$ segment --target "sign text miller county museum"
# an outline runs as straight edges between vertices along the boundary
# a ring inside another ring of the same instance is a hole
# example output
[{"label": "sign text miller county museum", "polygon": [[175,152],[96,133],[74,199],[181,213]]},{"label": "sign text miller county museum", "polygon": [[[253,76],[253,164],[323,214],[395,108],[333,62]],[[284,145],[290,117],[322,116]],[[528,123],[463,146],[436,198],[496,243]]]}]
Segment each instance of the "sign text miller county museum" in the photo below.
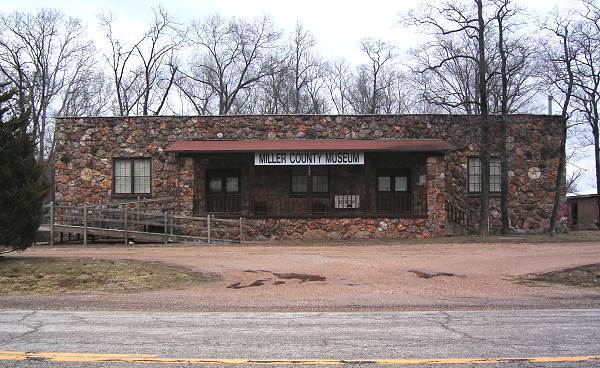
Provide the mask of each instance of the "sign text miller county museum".
[{"label": "sign text miller county museum", "polygon": [[276,152],[258,153],[255,153],[255,165],[360,165],[364,164],[364,152]]}]

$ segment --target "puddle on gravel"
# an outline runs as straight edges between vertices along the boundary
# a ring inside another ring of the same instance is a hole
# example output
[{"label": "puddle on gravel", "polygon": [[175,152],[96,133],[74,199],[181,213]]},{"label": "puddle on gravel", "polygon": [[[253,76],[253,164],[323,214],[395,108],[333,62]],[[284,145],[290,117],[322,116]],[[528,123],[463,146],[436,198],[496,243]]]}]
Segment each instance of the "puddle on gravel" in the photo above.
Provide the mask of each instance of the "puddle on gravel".
[{"label": "puddle on gravel", "polygon": [[304,274],[292,273],[275,273],[271,272],[271,273],[279,278],[284,279],[297,279],[301,281],[299,282],[316,281],[325,281],[326,277],[321,276],[317,275]]},{"label": "puddle on gravel", "polygon": [[[325,281],[326,277],[318,275],[305,274],[299,273],[278,273],[266,270],[245,270],[244,273],[268,273],[276,277],[281,280],[275,280],[271,283],[274,285],[281,285],[286,283],[285,279],[286,280],[298,280],[302,283],[311,281]],[[241,281],[236,282],[226,287],[228,288],[237,289],[241,289],[250,287],[254,287],[263,286],[267,281],[272,281],[271,277],[266,279],[260,279],[256,280],[251,283],[243,286]]]},{"label": "puddle on gravel", "polygon": [[409,270],[408,272],[414,273],[416,275],[421,278],[429,279],[435,277],[443,276],[450,277],[456,277],[463,278],[464,276],[465,275],[453,274],[455,273],[441,272],[426,272],[415,270]]},{"label": "puddle on gravel", "polygon": [[249,284],[245,285],[241,285],[241,282],[236,282],[226,287],[228,288],[235,289],[239,289],[251,287],[256,287],[264,285],[265,282],[270,280],[271,279],[262,280],[258,279],[260,280],[256,280]]}]

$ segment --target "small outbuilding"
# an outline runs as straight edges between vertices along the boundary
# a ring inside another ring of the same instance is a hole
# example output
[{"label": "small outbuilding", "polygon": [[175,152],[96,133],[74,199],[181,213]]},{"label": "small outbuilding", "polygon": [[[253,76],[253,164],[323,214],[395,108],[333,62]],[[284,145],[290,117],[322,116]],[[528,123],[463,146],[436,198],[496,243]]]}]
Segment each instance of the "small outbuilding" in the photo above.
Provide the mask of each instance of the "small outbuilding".
[{"label": "small outbuilding", "polygon": [[600,221],[598,217],[598,194],[589,194],[587,195],[576,195],[567,197],[568,217],[569,226],[571,230],[596,230],[600,228]]}]

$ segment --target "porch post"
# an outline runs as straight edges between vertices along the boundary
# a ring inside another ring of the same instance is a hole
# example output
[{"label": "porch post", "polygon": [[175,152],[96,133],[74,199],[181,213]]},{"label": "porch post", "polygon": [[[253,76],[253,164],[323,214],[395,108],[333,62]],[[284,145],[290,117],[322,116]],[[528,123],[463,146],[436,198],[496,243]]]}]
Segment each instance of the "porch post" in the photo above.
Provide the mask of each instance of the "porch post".
[{"label": "porch post", "polygon": [[373,196],[375,186],[377,185],[375,176],[373,174],[371,159],[368,153],[364,153],[364,160],[362,180],[362,198],[360,198],[361,204],[364,213],[375,213],[376,210],[375,205],[375,200]]},{"label": "porch post", "polygon": [[255,189],[255,175],[254,154],[249,161],[248,174],[248,187],[244,189],[247,194],[247,202],[248,204],[247,215],[252,215],[254,212]]},{"label": "porch post", "polygon": [[445,160],[444,156],[428,156],[426,162],[426,171],[427,169],[426,180],[427,210],[427,220],[428,226],[433,236],[441,236],[446,234],[446,223],[447,215],[445,207],[446,198],[445,169]]}]

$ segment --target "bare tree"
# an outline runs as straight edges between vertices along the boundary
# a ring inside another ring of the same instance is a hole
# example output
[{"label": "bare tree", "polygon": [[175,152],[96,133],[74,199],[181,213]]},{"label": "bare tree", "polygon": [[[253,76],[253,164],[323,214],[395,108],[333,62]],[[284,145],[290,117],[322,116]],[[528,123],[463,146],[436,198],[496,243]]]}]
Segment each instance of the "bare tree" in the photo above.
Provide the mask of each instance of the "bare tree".
[{"label": "bare tree", "polygon": [[498,8],[496,14],[497,25],[498,29],[498,49],[501,62],[500,69],[501,86],[500,131],[500,149],[501,171],[501,198],[500,202],[501,212],[501,233],[506,234],[509,230],[508,195],[509,187],[508,164],[507,139],[507,125],[505,117],[508,113],[508,88],[509,84],[508,79],[508,53],[506,49],[506,41],[505,32],[507,29],[506,22],[515,13],[510,7],[510,0],[502,0],[497,4]]},{"label": "bare tree", "polygon": [[251,88],[273,70],[267,65],[270,48],[274,48],[274,44],[280,37],[280,32],[276,30],[270,18],[265,17],[251,21],[223,18],[215,14],[201,22],[193,22],[191,36],[193,45],[199,48],[184,75],[193,82],[206,85],[213,91],[218,100],[218,114],[223,115],[229,114],[236,99],[243,91]]},{"label": "bare tree", "polygon": [[181,102],[182,105],[188,104],[192,106],[192,110],[195,114],[202,115],[211,115],[215,97],[216,95],[214,90],[209,85],[195,82],[194,80],[179,72],[176,78],[175,77],[174,83],[182,97]]},{"label": "bare tree", "polygon": [[113,23],[114,19],[112,14],[104,14],[99,17],[99,21],[102,28],[106,33],[106,37],[110,46],[110,54],[104,56],[110,68],[116,101],[116,105],[113,110],[114,114],[120,116],[129,116],[141,97],[134,89],[135,83],[140,77],[132,64],[135,64],[135,53],[137,45],[143,40],[138,40],[137,43],[131,46],[126,46],[113,34]]},{"label": "bare tree", "polygon": [[339,59],[327,64],[325,71],[325,83],[330,99],[338,114],[345,114],[349,112],[349,92],[351,80],[351,73],[346,61],[342,59]]},{"label": "bare tree", "polygon": [[491,100],[495,102],[495,112],[500,114],[500,124],[501,196],[500,200],[501,224],[501,233],[506,234],[509,230],[510,226],[508,202],[509,182],[509,164],[507,146],[507,127],[506,116],[511,112],[520,110],[530,104],[535,94],[539,90],[537,81],[535,77],[533,60],[537,50],[530,45],[534,43],[526,38],[519,38],[516,32],[518,25],[517,17],[521,11],[511,0],[495,0],[493,4],[496,8],[497,42],[497,50],[500,65],[496,69],[496,76],[491,81]]},{"label": "bare tree", "polygon": [[323,114],[329,111],[327,100],[325,93],[326,88],[325,83],[325,65],[319,62],[318,67],[312,68],[310,73],[307,77],[306,93],[304,113],[315,114]]},{"label": "bare tree", "polygon": [[435,35],[434,40],[426,43],[412,51],[412,56],[415,64],[412,68],[420,96],[423,102],[430,106],[431,111],[440,108],[447,113],[464,113],[470,115],[479,113],[477,82],[477,65],[476,61],[477,49],[473,39],[467,34],[456,34],[451,36],[445,35]]},{"label": "bare tree", "polygon": [[287,56],[282,49],[275,49],[269,57],[269,61],[265,65],[269,69],[264,78],[259,81],[256,86],[255,103],[257,108],[257,112],[263,114],[280,114],[289,111],[288,95],[289,89],[289,77],[287,67]]},{"label": "bare tree", "polygon": [[111,71],[116,97],[116,104],[115,113],[122,116],[133,114],[152,115],[158,115],[168,102],[168,98],[178,72],[177,53],[185,37],[177,24],[164,9],[159,8],[154,11],[154,18],[147,31],[132,46],[125,46],[113,33],[112,24],[114,20],[111,14],[100,16],[100,22],[110,46],[110,54],[105,56]]},{"label": "bare tree", "polygon": [[256,111],[271,113],[308,114],[323,113],[327,108],[326,100],[324,96],[324,87],[325,65],[314,49],[316,42],[313,36],[298,23],[286,43],[281,45],[274,44],[264,66],[268,69],[265,76],[250,90],[243,92],[247,99]]},{"label": "bare tree", "polygon": [[62,104],[56,109],[55,116],[96,116],[105,115],[110,113],[110,102],[113,97],[113,88],[110,80],[102,71],[98,71],[93,67],[82,72],[78,78],[70,80],[61,98]]},{"label": "bare tree", "polygon": [[[578,53],[574,66],[574,82],[575,88],[573,96],[577,112],[582,121],[586,123],[591,133],[590,142],[594,149],[594,153],[596,177],[596,192],[600,194],[600,113],[599,109],[600,99],[600,7],[594,0],[585,0],[582,19],[574,28],[572,41]],[[597,199],[597,213],[600,219],[600,195]]]},{"label": "bare tree", "polygon": [[571,166],[572,168],[570,172],[567,172],[566,179],[566,183],[565,190],[566,194],[570,194],[575,195],[579,192],[578,184],[583,177],[586,172],[586,170],[573,162],[577,160],[580,151],[576,148],[571,147],[571,149],[566,154],[566,164]]},{"label": "bare tree", "polygon": [[[484,236],[489,234],[489,155],[489,102],[488,97],[490,73],[486,50],[490,45],[488,29],[490,22],[494,20],[493,16],[487,15],[483,0],[473,0],[467,2],[445,1],[436,5],[426,4],[420,13],[410,12],[406,20],[430,32],[437,41],[430,46],[439,50],[439,62],[428,65],[422,72],[434,71],[458,60],[469,61],[470,66],[475,68],[476,97],[474,102],[478,108],[481,119],[480,151],[481,175],[480,234]],[[460,35],[463,40],[468,40],[473,46],[474,53],[454,48],[455,52],[448,53],[447,40],[452,40],[456,35]]]},{"label": "bare tree", "polygon": [[365,53],[369,60],[368,64],[363,64],[358,67],[357,73],[352,84],[352,88],[350,94],[350,100],[355,113],[366,114],[374,114],[380,112],[382,105],[382,93],[386,87],[383,82],[382,75],[390,64],[395,56],[395,50],[394,46],[382,40],[368,39],[363,39],[360,44],[361,50]]},{"label": "bare tree", "polygon": [[314,37],[307,31],[303,27],[300,23],[297,23],[289,44],[288,69],[292,81],[291,104],[289,112],[294,114],[310,112],[314,106],[310,101],[315,99],[310,97],[309,85],[314,83],[319,74],[319,70],[322,64],[312,50],[316,44]]},{"label": "bare tree", "polygon": [[560,145],[558,149],[559,159],[559,163],[554,188],[554,202],[550,220],[549,233],[551,236],[555,236],[558,214],[559,210],[563,201],[563,188],[565,177],[566,156],[565,151],[568,129],[568,120],[571,114],[571,99],[573,92],[575,76],[574,75],[574,64],[577,57],[577,52],[571,43],[571,29],[573,24],[569,21],[557,16],[544,27],[551,33],[555,41],[550,43],[547,48],[546,57],[547,64],[545,77],[546,83],[553,91],[553,95],[558,99],[557,101],[561,107],[561,134]]},{"label": "bare tree", "polygon": [[85,36],[85,29],[77,19],[65,16],[56,10],[44,9],[35,14],[17,12],[0,16],[0,72],[19,89],[19,105],[22,110],[30,107],[32,125],[31,129],[37,142],[37,159],[42,160],[51,153],[53,138],[52,130],[53,124],[52,115],[63,106],[69,103],[65,100],[73,96],[73,88],[82,86],[80,78],[90,71],[94,61],[94,49],[92,44]]},{"label": "bare tree", "polygon": [[142,42],[136,44],[135,48],[141,61],[143,84],[141,104],[141,114],[146,115],[152,114],[157,116],[165,105],[175,78],[178,71],[177,52],[183,41],[183,37],[180,33],[177,23],[172,19],[164,9],[160,8],[155,11],[153,22],[144,36]]}]

